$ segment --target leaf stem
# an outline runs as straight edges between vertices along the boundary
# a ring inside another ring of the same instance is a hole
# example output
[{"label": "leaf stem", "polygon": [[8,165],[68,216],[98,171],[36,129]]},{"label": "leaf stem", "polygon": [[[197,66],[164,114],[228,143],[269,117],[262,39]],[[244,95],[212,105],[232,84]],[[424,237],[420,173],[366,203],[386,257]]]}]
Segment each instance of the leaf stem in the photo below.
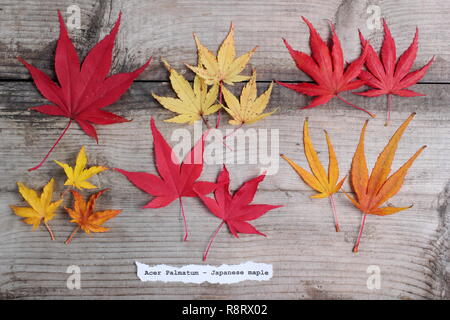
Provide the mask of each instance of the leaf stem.
[{"label": "leaf stem", "polygon": [[51,239],[51,240],[55,240],[55,238],[51,228],[50,227],[47,222],[44,221],[44,224],[50,235]]},{"label": "leaf stem", "polygon": [[[223,81],[220,81],[219,86],[219,104],[222,105],[222,101],[223,91],[222,92]],[[216,129],[218,129],[220,125],[221,119],[221,109],[219,109],[218,114],[216,125]]]},{"label": "leaf stem", "polygon": [[44,163],[47,159],[56,146],[60,141],[67,131],[71,125],[73,120],[74,119],[70,119],[70,120],[65,128],[54,144],[43,159],[38,165],[32,168],[28,169],[28,171],[33,171],[40,168]]},{"label": "leaf stem", "polygon": [[72,232],[68,238],[65,242],[66,245],[70,244],[74,235],[79,231],[80,227],[81,226],[77,226]]},{"label": "leaf stem", "polygon": [[385,124],[385,126],[388,126],[390,122],[390,116],[392,105],[392,96],[391,94],[387,94],[387,99],[386,103],[387,107],[387,116]]},{"label": "leaf stem", "polygon": [[224,225],[225,221],[222,221],[216,230],[211,238],[205,251],[203,257],[203,261],[206,261],[209,251],[216,237],[223,225]]},{"label": "leaf stem", "polygon": [[187,241],[188,235],[188,230],[186,218],[183,204],[182,199],[182,198],[180,195],[179,199],[181,210],[182,218],[183,216],[184,230],[185,234],[184,235],[183,241]]},{"label": "leaf stem", "polygon": [[373,118],[376,116],[372,113],[366,110],[351,103],[346,100],[340,96],[338,95],[336,95],[336,97],[345,103],[359,110],[363,111],[367,113]]},{"label": "leaf stem", "polygon": [[334,215],[335,226],[336,232],[340,232],[340,227],[338,219],[336,207],[335,202],[333,195],[332,193],[329,197],[330,203],[332,209],[333,217]]},{"label": "leaf stem", "polygon": [[225,140],[230,136],[234,134],[235,132],[241,128],[242,128],[243,124],[242,122],[238,127],[234,127],[236,128],[229,134],[224,136],[223,140]]},{"label": "leaf stem", "polygon": [[356,253],[358,252],[360,242],[364,227],[367,215],[368,214],[364,213],[362,219],[360,228],[357,240],[353,248],[353,252]]}]

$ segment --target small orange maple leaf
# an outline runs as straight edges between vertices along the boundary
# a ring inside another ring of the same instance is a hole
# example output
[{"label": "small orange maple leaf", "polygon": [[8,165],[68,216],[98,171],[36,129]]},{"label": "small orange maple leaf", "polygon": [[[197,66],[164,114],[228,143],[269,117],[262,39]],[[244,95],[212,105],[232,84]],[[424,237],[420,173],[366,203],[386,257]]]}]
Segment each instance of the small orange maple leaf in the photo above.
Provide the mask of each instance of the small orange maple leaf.
[{"label": "small orange maple leaf", "polygon": [[87,233],[96,232],[105,232],[110,229],[100,226],[110,219],[118,215],[123,210],[107,210],[94,212],[94,207],[97,200],[108,189],[104,189],[90,196],[88,201],[86,202],[80,194],[74,190],[71,191],[74,197],[74,204],[73,209],[64,207],[65,209],[72,219],[70,222],[78,224],[78,225],[64,243],[69,244],[74,236],[80,228]]},{"label": "small orange maple leaf", "polygon": [[389,142],[379,156],[369,178],[364,149],[364,138],[368,120],[363,126],[359,142],[352,161],[350,179],[352,188],[356,196],[355,198],[345,193],[351,202],[359,209],[363,212],[362,222],[356,243],[353,249],[353,253],[358,251],[359,245],[367,214],[370,214],[382,216],[392,214],[412,207],[412,205],[407,207],[395,207],[389,206],[385,207],[381,207],[381,205],[396,194],[400,189],[403,183],[408,170],[415,160],[427,146],[422,146],[417,152],[394,173],[389,177],[391,167],[399,141],[408,125],[415,115],[413,112],[408,118],[397,130],[391,138]]}]

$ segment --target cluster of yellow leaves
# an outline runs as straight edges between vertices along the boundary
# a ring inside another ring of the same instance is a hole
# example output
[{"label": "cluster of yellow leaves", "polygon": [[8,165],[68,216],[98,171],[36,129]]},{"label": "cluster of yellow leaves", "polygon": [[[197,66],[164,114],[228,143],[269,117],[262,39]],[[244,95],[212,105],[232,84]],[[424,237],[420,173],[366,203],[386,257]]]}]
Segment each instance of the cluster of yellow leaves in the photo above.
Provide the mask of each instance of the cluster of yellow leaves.
[{"label": "cluster of yellow leaves", "polygon": [[[169,78],[172,86],[179,98],[163,97],[152,94],[155,99],[165,108],[180,115],[167,120],[168,122],[183,123],[192,123],[201,119],[206,123],[205,116],[215,113],[223,107],[233,119],[228,122],[234,125],[241,125],[245,123],[253,123],[271,114],[276,111],[262,114],[269,101],[272,89],[272,85],[257,99],[256,80],[256,71],[251,77],[240,74],[244,69],[255,51],[256,47],[240,57],[236,57],[233,25],[231,25],[229,32],[219,49],[216,55],[203,45],[194,33],[194,37],[198,52],[198,67],[187,65],[195,74],[193,88],[185,78],[174,70],[167,62],[163,61],[170,74]],[[250,80],[244,88],[239,101],[223,84],[232,85],[236,82],[240,82]],[[226,107],[222,103],[222,93],[225,99]],[[208,85],[212,87],[208,91]]]},{"label": "cluster of yellow leaves", "polygon": [[[50,234],[52,240],[54,240],[54,236],[48,222],[54,218],[55,212],[61,204],[63,200],[63,193],[58,201],[52,202],[53,193],[55,180],[52,178],[44,188],[40,196],[37,195],[36,191],[27,187],[23,183],[18,183],[19,192],[30,207],[11,206],[14,213],[19,216],[25,218],[23,222],[32,225],[35,230],[43,221]],[[79,193],[72,191],[75,200],[74,205],[74,209],[65,208],[69,215],[74,219],[70,222],[77,222],[81,228],[87,232],[104,232],[109,229],[100,226],[105,222],[120,213],[120,210],[107,210],[93,213],[93,207],[98,197],[108,189],[105,189],[91,196],[90,200],[86,204]],[[87,158],[84,145],[79,152],[76,161],[75,167],[73,168],[67,164],[56,161],[55,162],[64,169],[67,179],[64,185],[71,186],[81,189],[89,189],[98,188],[86,180],[94,175],[108,169],[106,167],[98,166],[94,166],[86,169],[87,162]]]}]

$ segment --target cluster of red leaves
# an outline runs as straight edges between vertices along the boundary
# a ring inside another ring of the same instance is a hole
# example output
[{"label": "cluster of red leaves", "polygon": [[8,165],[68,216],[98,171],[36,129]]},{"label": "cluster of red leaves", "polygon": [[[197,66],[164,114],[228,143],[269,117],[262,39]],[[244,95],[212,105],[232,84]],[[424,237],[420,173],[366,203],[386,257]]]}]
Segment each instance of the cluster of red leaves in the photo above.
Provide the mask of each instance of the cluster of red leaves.
[{"label": "cluster of red leaves", "polygon": [[[237,237],[237,233],[262,234],[245,221],[256,219],[268,211],[280,207],[269,205],[250,205],[260,182],[264,179],[263,175],[248,181],[231,197],[229,190],[229,174],[225,167],[219,175],[216,183],[204,181],[197,181],[203,169],[203,162],[204,140],[209,131],[205,132],[200,139],[181,162],[157,128],[152,118],[150,124],[153,137],[155,163],[159,176],[144,172],[131,172],[116,168],[115,170],[121,173],[138,188],[154,197],[144,208],[159,208],[167,206],[175,200],[179,199],[184,225],[184,242],[188,237],[188,230],[186,217],[181,197],[199,197],[210,211],[223,221],[218,230],[226,222],[232,234]],[[215,190],[215,201],[205,196]],[[215,235],[214,235],[204,255],[205,260]]]},{"label": "cluster of red leaves", "polygon": [[[385,20],[383,20],[384,30],[384,39],[381,51],[380,58],[366,39],[360,34],[362,53],[357,59],[344,68],[344,61],[342,48],[339,39],[336,34],[334,26],[330,24],[332,35],[332,43],[329,47],[322,39],[313,26],[306,18],[302,17],[310,31],[310,38],[311,56],[293,49],[285,39],[283,40],[298,69],[309,75],[315,83],[304,82],[296,84],[277,82],[280,84],[302,94],[315,97],[308,105],[301,109],[312,108],[326,103],[334,97],[336,97],[351,106],[366,112],[371,116],[375,115],[343,99],[339,94],[345,91],[354,90],[364,85],[374,88],[363,92],[352,92],[356,94],[368,97],[375,97],[381,95],[387,95],[387,104],[388,108],[387,123],[390,121],[391,95],[396,95],[404,97],[410,97],[423,95],[405,88],[415,85],[424,75],[434,60],[434,56],[425,66],[417,70],[410,72],[415,60],[418,49],[418,28],[411,46],[397,59],[395,42]],[[364,64],[367,70],[363,70]]]}]

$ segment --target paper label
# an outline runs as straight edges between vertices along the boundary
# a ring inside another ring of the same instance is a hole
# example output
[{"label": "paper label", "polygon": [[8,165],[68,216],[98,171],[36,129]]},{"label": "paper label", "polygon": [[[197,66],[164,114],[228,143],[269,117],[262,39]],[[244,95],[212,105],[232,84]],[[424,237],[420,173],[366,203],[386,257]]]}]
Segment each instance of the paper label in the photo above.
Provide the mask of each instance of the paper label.
[{"label": "paper label", "polygon": [[153,266],[146,265],[136,261],[137,269],[137,275],[141,281],[154,281],[173,282],[194,283],[198,284],[204,282],[226,284],[236,283],[247,280],[266,281],[272,278],[273,274],[273,269],[271,264],[248,262],[236,265],[228,265],[224,264],[220,266],[202,265],[188,265],[180,267],[175,267],[162,264]]}]

